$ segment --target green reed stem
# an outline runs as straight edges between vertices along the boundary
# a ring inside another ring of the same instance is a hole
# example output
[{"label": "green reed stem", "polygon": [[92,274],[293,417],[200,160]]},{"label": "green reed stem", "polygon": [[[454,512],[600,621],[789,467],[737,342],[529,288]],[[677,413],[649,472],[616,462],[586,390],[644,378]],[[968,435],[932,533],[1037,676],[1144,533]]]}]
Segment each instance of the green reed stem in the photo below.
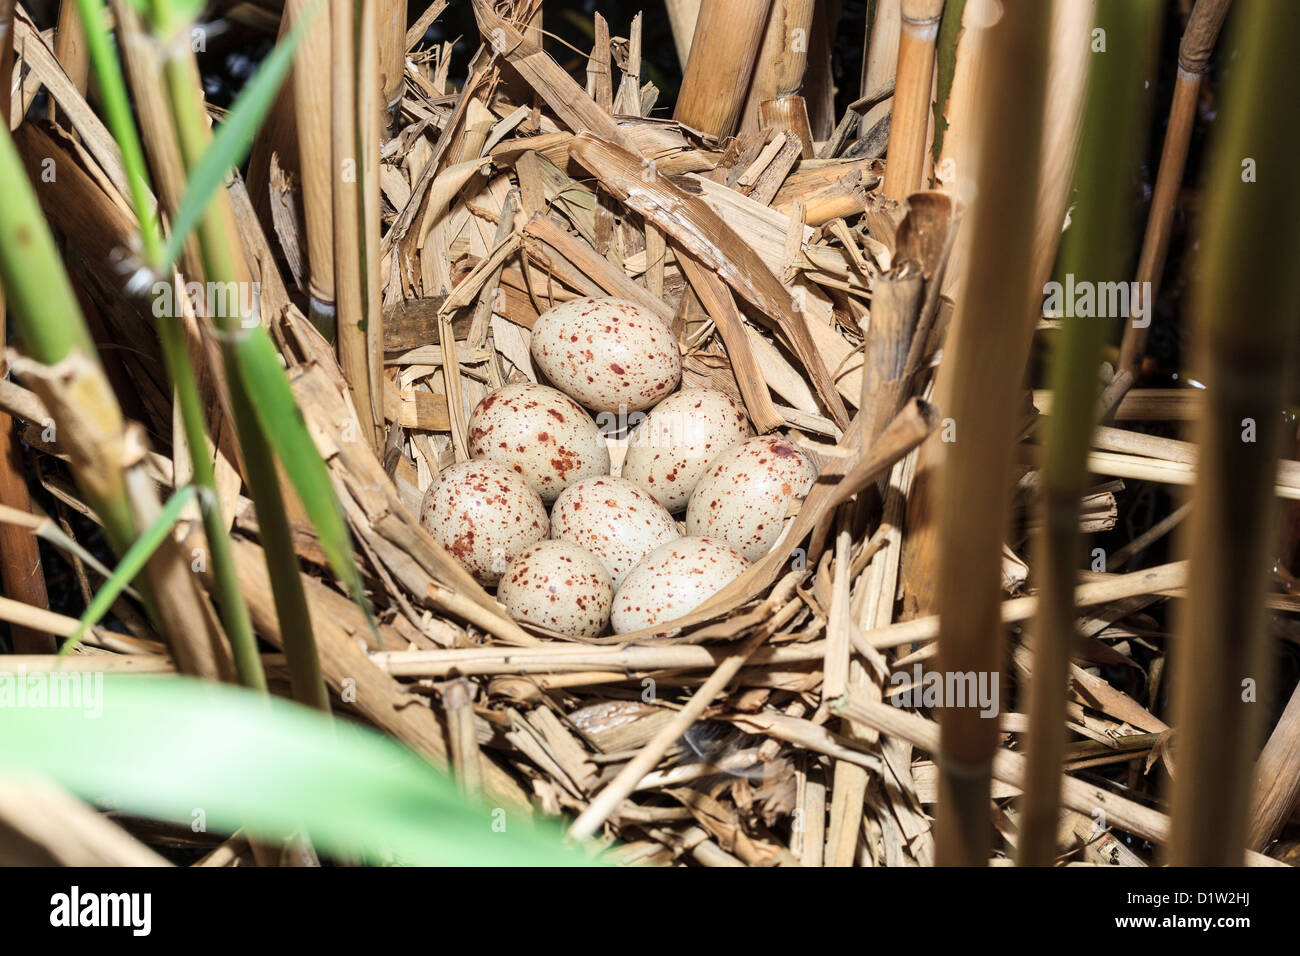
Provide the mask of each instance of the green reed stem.
[{"label": "green reed stem", "polygon": [[[305,704],[326,711],[330,709],[297,558],[272,449],[257,419],[236,352],[240,337],[248,333],[239,310],[223,307],[212,317],[218,327],[233,415],[255,508],[295,698]],[[201,92],[193,81],[197,74],[191,52],[173,52],[163,67],[172,117],[187,171],[198,164],[213,138],[202,109]],[[218,201],[211,203],[196,229],[207,280],[215,282],[239,282],[244,273],[239,263],[240,248]],[[154,33],[166,42],[179,26],[166,0],[151,0]]]},{"label": "green reed stem", "polygon": [[[174,385],[193,472],[193,483],[208,492],[199,496],[199,506],[211,555],[215,590],[240,682],[251,689],[265,691],[267,686],[249,612],[240,589],[226,524],[218,500],[214,464],[207,450],[208,436],[202,399],[179,318],[180,296],[170,297],[178,304],[171,314],[161,316],[156,324],[167,371]],[[120,148],[140,229],[143,255],[151,278],[161,277],[165,268],[162,233],[154,210],[146,162],[131,107],[121,65],[105,24],[102,0],[76,0],[86,34],[91,63],[99,85],[108,126]]]},{"label": "green reed stem", "polygon": [[[1032,634],[1033,668],[1030,692],[1026,779],[1021,807],[1018,864],[1048,866],[1054,862],[1064,750],[1069,659],[1076,639],[1074,596],[1081,548],[1080,504],[1089,482],[1087,455],[1096,419],[1101,351],[1115,326],[1101,317],[1076,317],[1065,302],[1065,318],[1050,361],[1049,379],[1054,402],[1045,428],[1040,503],[1043,514],[1034,569],[1039,591],[1039,608]],[[1075,277],[1075,283],[1123,282],[1130,267],[1131,183],[1138,164],[1146,99],[1141,81],[1144,41],[1158,23],[1151,0],[1100,0],[1096,22],[1110,37],[1105,63],[1093,62],[1089,75],[1076,182],[1078,201],[1061,251],[1060,270]]]}]

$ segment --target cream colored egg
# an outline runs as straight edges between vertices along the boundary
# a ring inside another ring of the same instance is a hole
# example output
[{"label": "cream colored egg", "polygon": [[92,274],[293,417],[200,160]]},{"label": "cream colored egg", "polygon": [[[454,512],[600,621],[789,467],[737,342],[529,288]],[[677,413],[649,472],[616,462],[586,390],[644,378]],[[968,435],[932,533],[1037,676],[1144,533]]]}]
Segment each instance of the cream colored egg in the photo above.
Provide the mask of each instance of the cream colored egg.
[{"label": "cream colored egg", "polygon": [[522,475],[547,504],[552,503],[565,487],[585,477],[608,474],[610,469],[609,450],[602,435],[587,411],[557,389],[533,383],[506,385],[487,395],[475,406],[468,423],[469,452],[472,458],[493,460]]},{"label": "cream colored egg", "polygon": [[566,488],[553,505],[551,516],[551,533],[553,538],[574,542],[601,560],[617,588],[630,570],[647,554],[660,545],[680,536],[676,523],[666,510],[646,492],[631,481],[607,476],[587,478]]},{"label": "cream colored egg", "polygon": [[650,553],[625,577],[614,598],[611,619],[615,633],[626,633],[676,619],[697,608],[748,568],[751,563],[736,550],[720,542],[700,537],[685,536],[663,544]]},{"label": "cream colored egg", "polygon": [[659,317],[633,301],[604,297],[586,297],[559,304],[540,315],[532,329],[531,354],[536,365],[554,385],[593,411],[618,414],[620,409],[630,412],[649,408],[675,388],[681,376],[681,353],[671,330]]},{"label": "cream colored egg", "polygon": [[653,408],[631,435],[621,471],[622,476],[636,482],[671,512],[676,513],[685,508],[692,492],[711,461],[724,452],[752,435],[752,429],[742,406],[723,391],[710,388],[687,388],[669,396]]},{"label": "cream colored egg", "polygon": [[816,470],[808,457],[783,438],[769,435],[750,439],[724,453],[710,464],[694,490],[686,512],[687,534],[711,537],[731,545],[752,561],[764,556],[779,538],[791,503],[807,494],[816,478]]},{"label": "cream colored egg", "polygon": [[532,545],[512,560],[506,568],[498,587],[497,596],[513,619],[576,638],[590,638],[600,635],[608,624],[614,588],[605,567],[598,558],[572,542],[560,540],[545,540]]},{"label": "cream colored egg", "polygon": [[497,463],[488,461],[470,461],[449,466],[438,474],[426,490],[421,507],[421,523],[461,565],[483,584],[491,585],[497,582],[510,560],[534,543],[547,537],[549,521],[544,505],[537,494],[519,474]]}]

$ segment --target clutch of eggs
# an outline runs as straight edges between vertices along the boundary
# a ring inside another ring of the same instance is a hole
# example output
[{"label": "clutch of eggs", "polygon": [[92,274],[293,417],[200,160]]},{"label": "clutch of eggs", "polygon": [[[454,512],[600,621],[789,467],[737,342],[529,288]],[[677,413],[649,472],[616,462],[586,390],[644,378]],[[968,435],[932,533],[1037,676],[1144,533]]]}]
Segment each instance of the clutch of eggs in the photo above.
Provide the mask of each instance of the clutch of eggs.
[{"label": "clutch of eggs", "polygon": [[[533,328],[531,355],[550,385],[527,382],[506,385],[483,398],[472,411],[467,427],[470,461],[443,468],[426,491],[420,517],[427,530],[482,584],[493,587],[510,617],[546,632],[580,639],[652,628],[693,611],[770,550],[778,539],[791,503],[807,493],[817,475],[812,462],[789,442],[773,434],[755,438],[742,406],[728,394],[712,388],[680,388],[681,355],[672,332],[656,314],[629,300],[587,296],[558,305],[540,315]],[[610,457],[603,430],[623,431],[633,424],[621,477],[610,477]],[[672,515],[684,511],[685,532]]]}]

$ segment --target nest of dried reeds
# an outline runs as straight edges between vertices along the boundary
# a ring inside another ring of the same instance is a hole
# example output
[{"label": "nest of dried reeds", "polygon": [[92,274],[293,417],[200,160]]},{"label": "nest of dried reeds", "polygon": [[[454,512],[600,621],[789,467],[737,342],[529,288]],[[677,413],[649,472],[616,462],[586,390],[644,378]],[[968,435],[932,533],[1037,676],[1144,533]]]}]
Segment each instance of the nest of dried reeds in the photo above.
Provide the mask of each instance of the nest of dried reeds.
[{"label": "nest of dried reeds", "polygon": [[[426,50],[419,41],[446,4],[432,3],[400,41],[408,54],[401,72],[349,105],[317,95],[348,70],[377,73],[396,40],[358,51],[317,37],[305,41],[296,73],[257,139],[248,173],[226,189],[261,311],[341,502],[379,628],[330,580],[328,558],[295,498],[286,503],[324,680],[336,707],[385,731],[501,804],[576,817],[573,833],[619,841],[617,860],[713,864],[932,864],[932,812],[942,788],[937,722],[884,701],[893,692],[922,692],[921,667],[935,652],[937,559],[922,443],[944,425],[932,404],[932,372],[952,311],[956,275],[973,253],[956,243],[960,213],[943,160],[960,152],[975,54],[939,63],[947,142],[926,142],[940,3],[902,3],[903,26],[881,15],[870,40],[902,60],[869,59],[861,99],[835,118],[824,47],[811,2],[776,0],[784,31],[765,3],[705,3],[674,119],[654,115],[659,91],[642,77],[641,16],[618,38],[598,15],[584,85],[541,49],[541,2],[473,3],[482,41],[459,88],[449,83],[450,44]],[[422,494],[438,471],[467,457],[466,421],[477,400],[504,383],[538,380],[528,352],[533,321],[550,306],[587,294],[636,301],[671,325],[683,350],[683,385],[719,388],[743,403],[757,433],[781,432],[817,462],[821,477],[791,516],[780,547],[672,628],[578,642],[544,639],[520,626],[418,524]],[[52,157],[60,175],[39,193],[47,217],[65,241],[97,338],[117,345],[105,362],[128,415],[146,426],[152,448],[138,450],[144,471],[162,489],[179,485],[189,467],[153,336],[122,289],[120,259],[135,235],[121,160],[86,100],[21,10],[15,23],[22,98],[48,90],[57,121],[18,125],[14,138],[34,178]],[[1154,686],[1134,696],[1072,663],[1066,771],[1167,760],[1166,724],[1149,710]],[[285,642],[257,526],[215,379],[202,381],[238,577],[258,636],[278,648]],[[1107,826],[1154,842],[1164,839],[1168,818],[1096,777],[1066,776],[1067,855],[1108,862],[1142,862]],[[1128,659],[1098,640],[1186,582],[1183,563],[1090,580],[1076,595],[1094,664]],[[1186,483],[1191,451],[1184,443],[1102,427],[1089,465],[1100,475]],[[34,390],[0,380],[0,408],[15,417],[61,515],[91,513],[59,461],[67,453],[41,431],[51,412]],[[184,663],[127,604],[119,617],[133,634],[95,628],[82,649],[106,670],[166,672]],[[1022,522],[1003,554],[1001,620],[1014,629],[1031,617]],[[1015,845],[1010,802],[1027,774],[1017,749],[1000,743],[992,764],[995,825]],[[1114,526],[1119,480],[1086,490],[1080,529],[1087,534]],[[1170,397],[1129,393],[1120,417],[1181,416],[1161,406]],[[325,163],[362,145],[353,189],[333,185]],[[35,611],[10,617],[32,631],[68,635],[75,622]],[[1070,155],[1082,85],[1075,82],[1058,133]],[[1017,640],[1009,673],[1027,680],[1033,659]],[[1034,257],[1049,270],[1059,228],[1051,224]],[[1029,393],[1018,391],[1017,434],[1033,425]],[[1059,224],[1067,193],[1034,197]],[[264,654],[273,690],[284,686],[283,659]],[[896,134],[883,139],[880,107],[892,98]],[[191,324],[191,350],[211,355],[212,339]],[[799,28],[814,36],[813,54],[790,38]],[[177,534],[187,545],[201,540],[197,521]],[[1000,725],[1005,735],[1026,729],[1013,712]],[[728,42],[700,45],[711,30],[731,32]],[[1034,471],[1020,469],[1021,493],[1033,492]],[[919,190],[931,173],[943,190]]]}]

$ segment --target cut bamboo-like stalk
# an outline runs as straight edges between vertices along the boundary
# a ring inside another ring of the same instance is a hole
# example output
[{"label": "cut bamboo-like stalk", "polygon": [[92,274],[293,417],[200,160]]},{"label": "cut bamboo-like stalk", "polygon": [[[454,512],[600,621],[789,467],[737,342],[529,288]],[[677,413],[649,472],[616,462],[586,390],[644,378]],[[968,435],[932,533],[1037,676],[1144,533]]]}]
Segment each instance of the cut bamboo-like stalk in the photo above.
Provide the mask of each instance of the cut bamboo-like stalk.
[{"label": "cut bamboo-like stalk", "polygon": [[[1033,665],[1029,694],[1025,796],[1020,806],[1018,864],[1049,867],[1055,860],[1065,736],[1069,661],[1077,638],[1074,594],[1080,555],[1079,514],[1090,480],[1086,463],[1094,422],[1101,347],[1109,330],[1105,322],[1095,318],[1067,317],[1051,359],[1050,376],[1057,413],[1047,422],[1040,497],[1043,517],[1035,549],[1034,571],[1039,587],[1039,612],[1032,631]],[[1063,254],[1062,270],[1094,283],[1111,281],[1127,267],[1128,177],[1137,170],[1142,113],[1142,44],[1155,3],[1101,0],[1097,24],[1111,37],[1107,69],[1091,72],[1077,182],[1078,203]]]},{"label": "cut bamboo-like stalk", "polygon": [[[1136,278],[1138,283],[1149,283],[1150,293],[1146,300],[1153,303],[1165,265],[1178,195],[1183,180],[1200,91],[1211,54],[1230,6],[1230,0],[1196,0],[1180,45],[1173,97]],[[1136,381],[1149,333],[1149,317],[1140,326],[1131,320],[1125,327],[1121,348],[1119,369],[1130,373]]]},{"label": "cut bamboo-like stalk", "polygon": [[935,57],[935,48],[944,0],[903,0],[898,52],[897,75],[883,190],[885,197],[901,201],[908,195],[924,187],[925,153],[931,113],[930,109]]},{"label": "cut bamboo-like stalk", "polygon": [[1179,640],[1173,650],[1177,774],[1174,783],[1169,861],[1176,865],[1241,865],[1246,841],[1252,758],[1260,725],[1271,682],[1265,657],[1266,595],[1276,530],[1276,505],[1269,491],[1276,475],[1288,355],[1300,317],[1300,229],[1300,195],[1285,178],[1263,175],[1263,170],[1282,167],[1300,148],[1300,126],[1280,118],[1292,114],[1294,88],[1277,80],[1286,70],[1294,37],[1300,34],[1300,5],[1243,4],[1236,22],[1237,65],[1230,79],[1210,158],[1194,306],[1206,409],[1198,428],[1198,472],[1188,539],[1191,560],[1188,603],[1182,610]]},{"label": "cut bamboo-like stalk", "polygon": [[773,0],[702,0],[691,48],[673,118],[686,125],[716,137],[725,137],[734,131],[740,117]]},{"label": "cut bamboo-like stalk", "polygon": [[[306,232],[306,249],[308,265],[309,318],[331,341],[337,335],[334,274],[333,187],[331,141],[331,18],[322,11],[314,20],[300,43],[292,73],[298,142],[299,168]],[[299,21],[308,6],[308,0],[286,0],[285,15],[291,24]]]},{"label": "cut bamboo-like stalk", "polygon": [[[992,675],[1000,672],[1005,634],[999,620],[1000,564],[1008,514],[1012,456],[1018,419],[1019,373],[990,374],[990,369],[1023,369],[1034,327],[1035,299],[1027,271],[1014,265],[1030,261],[1033,247],[1042,105],[1046,68],[1047,11],[1035,0],[1002,3],[1002,16],[986,35],[988,61],[979,93],[978,143],[974,174],[978,192],[967,223],[972,232],[971,266],[955,311],[935,394],[956,431],[946,449],[942,479],[938,593],[940,612],[940,672]],[[977,708],[949,706],[938,710],[943,731],[939,768],[939,801],[936,822],[936,862],[941,865],[986,865],[990,850],[989,801],[990,769],[998,738],[997,722],[981,716]]]}]

